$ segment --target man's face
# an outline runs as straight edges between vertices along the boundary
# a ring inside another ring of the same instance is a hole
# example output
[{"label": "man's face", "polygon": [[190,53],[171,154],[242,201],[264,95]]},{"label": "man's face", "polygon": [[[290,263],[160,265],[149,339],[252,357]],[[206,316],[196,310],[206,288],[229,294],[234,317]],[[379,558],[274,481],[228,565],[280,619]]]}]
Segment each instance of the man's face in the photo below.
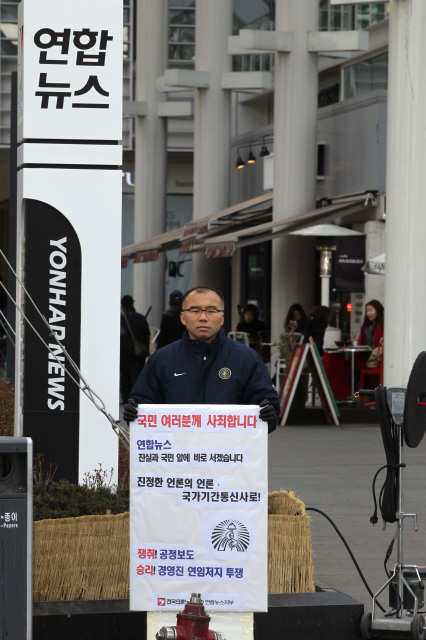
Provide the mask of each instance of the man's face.
[{"label": "man's face", "polygon": [[[181,321],[186,327],[191,339],[211,343],[219,331],[224,321],[224,313],[222,312],[209,314],[204,311],[200,313],[191,313],[191,311],[181,311]],[[184,306],[186,310],[195,308],[212,311],[222,309],[222,300],[214,291],[208,291],[204,293],[198,293],[195,291],[187,296]]]}]

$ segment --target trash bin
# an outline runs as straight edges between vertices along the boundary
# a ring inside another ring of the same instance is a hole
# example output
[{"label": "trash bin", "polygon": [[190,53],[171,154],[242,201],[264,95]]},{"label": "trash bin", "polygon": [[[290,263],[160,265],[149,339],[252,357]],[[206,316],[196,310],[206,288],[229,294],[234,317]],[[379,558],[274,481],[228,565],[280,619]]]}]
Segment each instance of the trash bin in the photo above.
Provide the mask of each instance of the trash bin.
[{"label": "trash bin", "polygon": [[32,440],[28,438],[0,437],[0,614],[2,638],[13,640],[31,640],[32,634],[32,543],[33,521],[32,465],[33,463]]}]

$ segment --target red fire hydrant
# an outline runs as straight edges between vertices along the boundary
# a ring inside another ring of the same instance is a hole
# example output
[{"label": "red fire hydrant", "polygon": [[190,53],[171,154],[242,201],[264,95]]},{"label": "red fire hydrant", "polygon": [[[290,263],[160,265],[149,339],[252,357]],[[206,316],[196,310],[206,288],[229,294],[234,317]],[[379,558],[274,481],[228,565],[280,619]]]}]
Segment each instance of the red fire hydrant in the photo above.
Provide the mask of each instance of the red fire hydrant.
[{"label": "red fire hydrant", "polygon": [[209,630],[210,617],[205,612],[203,604],[201,602],[201,594],[193,593],[192,592],[190,602],[186,604],[183,612],[177,614],[177,622],[176,626],[170,627],[162,627],[156,635],[156,640],[225,640],[224,635],[220,632]]}]

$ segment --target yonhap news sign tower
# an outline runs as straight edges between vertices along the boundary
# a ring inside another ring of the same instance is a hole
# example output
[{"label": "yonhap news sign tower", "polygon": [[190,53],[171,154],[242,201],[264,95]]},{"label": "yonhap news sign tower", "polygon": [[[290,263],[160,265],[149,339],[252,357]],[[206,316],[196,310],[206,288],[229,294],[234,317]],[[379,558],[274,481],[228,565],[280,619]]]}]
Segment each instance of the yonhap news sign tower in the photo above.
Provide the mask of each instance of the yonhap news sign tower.
[{"label": "yonhap news sign tower", "polygon": [[[107,400],[109,413],[118,413],[119,328],[121,207],[122,119],[122,0],[23,0],[19,6],[18,104],[18,214],[17,271],[29,294],[97,394]],[[17,302],[61,362],[56,361],[19,314],[17,324],[16,379],[23,381],[17,388],[16,415],[16,435],[32,436],[35,451],[44,454],[46,463],[58,463],[57,476],[77,482],[101,462],[104,468],[117,468],[117,439],[106,419],[80,391],[63,369],[71,370],[59,348],[29,301],[17,287]]]}]

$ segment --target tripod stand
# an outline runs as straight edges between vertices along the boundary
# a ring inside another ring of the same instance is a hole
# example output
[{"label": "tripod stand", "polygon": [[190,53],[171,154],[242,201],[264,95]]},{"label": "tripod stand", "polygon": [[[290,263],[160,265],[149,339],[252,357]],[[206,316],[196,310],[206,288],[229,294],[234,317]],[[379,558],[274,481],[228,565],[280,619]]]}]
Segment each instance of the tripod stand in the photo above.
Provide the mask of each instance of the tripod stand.
[{"label": "tripod stand", "polygon": [[[373,597],[372,613],[363,615],[361,622],[361,634],[364,639],[375,637],[389,637],[387,633],[392,632],[392,637],[405,637],[409,633],[414,640],[424,640],[426,636],[425,620],[423,616],[418,614],[418,610],[424,603],[424,586],[417,565],[404,564],[404,519],[413,517],[414,521],[414,530],[418,532],[417,513],[404,513],[403,498],[403,478],[405,466],[403,458],[404,419],[406,415],[405,406],[407,387],[380,387],[375,391],[360,391],[358,395],[375,396],[377,402],[379,389],[386,391],[386,407],[379,408],[389,410],[393,424],[397,431],[397,460],[395,464],[385,466],[396,468],[398,476],[397,487],[397,509],[395,515],[397,526],[394,538],[397,542],[397,561],[389,578]],[[390,603],[395,605],[388,614],[381,618],[376,615],[376,599],[389,586],[390,592]],[[386,528],[385,520],[382,529]],[[416,582],[413,577],[417,578]]]}]

